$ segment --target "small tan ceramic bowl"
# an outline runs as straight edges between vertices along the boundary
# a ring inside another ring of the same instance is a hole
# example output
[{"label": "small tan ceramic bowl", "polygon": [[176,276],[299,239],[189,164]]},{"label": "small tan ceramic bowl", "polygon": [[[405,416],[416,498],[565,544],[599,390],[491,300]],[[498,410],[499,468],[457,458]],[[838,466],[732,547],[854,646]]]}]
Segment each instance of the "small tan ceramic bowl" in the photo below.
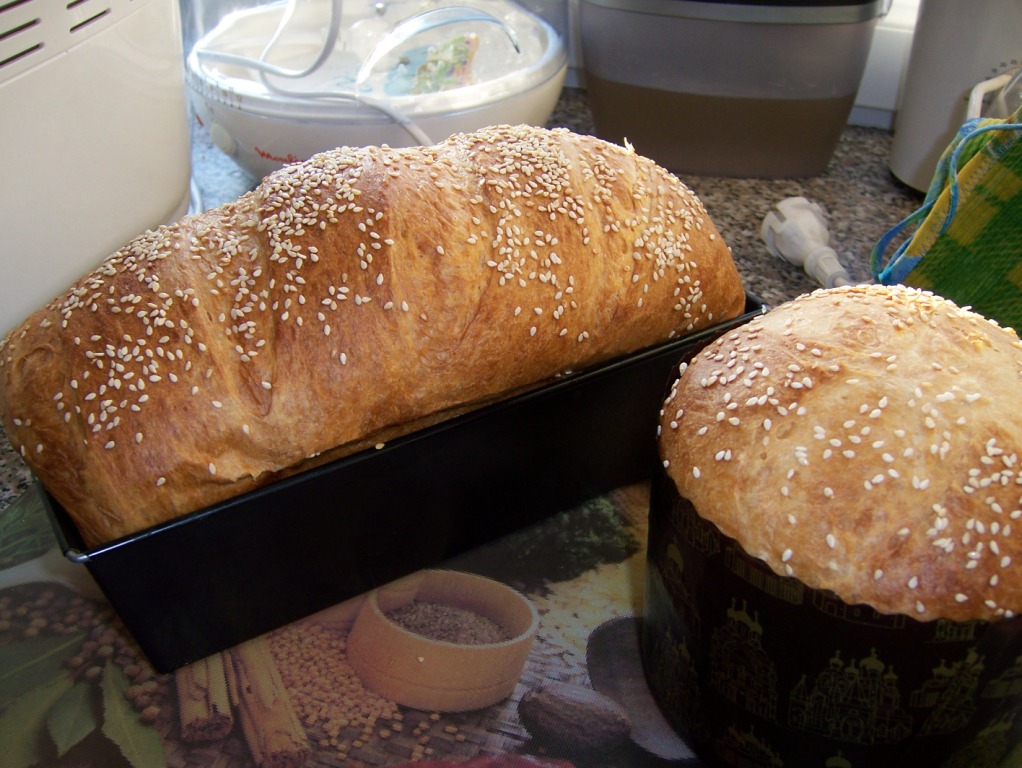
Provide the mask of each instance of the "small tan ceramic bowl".
[{"label": "small tan ceramic bowl", "polygon": [[[534,606],[524,595],[495,580],[467,573],[443,570],[427,570],[372,591],[366,597],[349,635],[347,653],[349,662],[367,688],[400,704],[430,711],[466,711],[486,707],[507,698],[519,680],[538,628],[539,616]],[[496,623],[511,636],[507,641],[465,644],[433,639],[404,628],[386,615],[409,604],[414,600],[463,609]]]}]

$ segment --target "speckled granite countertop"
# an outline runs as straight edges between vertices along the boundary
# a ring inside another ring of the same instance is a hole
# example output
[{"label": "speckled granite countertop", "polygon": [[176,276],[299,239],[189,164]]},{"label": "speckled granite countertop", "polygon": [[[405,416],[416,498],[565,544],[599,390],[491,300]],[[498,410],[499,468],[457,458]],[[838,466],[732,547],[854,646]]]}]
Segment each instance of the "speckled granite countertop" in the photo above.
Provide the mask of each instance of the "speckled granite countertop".
[{"label": "speckled granite countertop", "polygon": [[[815,178],[770,180],[699,177],[683,178],[699,196],[731,248],[748,290],[772,307],[817,287],[801,270],[769,254],[758,235],[764,217],[775,204],[788,197],[801,195],[819,204],[826,214],[833,247],[854,280],[869,280],[868,257],[872,246],[885,231],[921,204],[921,195],[894,180],[886,165],[892,136],[884,130],[850,127],[845,130],[836,151],[825,173]],[[196,132],[193,143],[194,180],[205,208],[233,200],[256,183],[210,143],[204,134]],[[0,431],[0,513],[31,482],[28,471]],[[580,133],[595,132],[584,92],[566,88],[549,125],[566,127]]]}]

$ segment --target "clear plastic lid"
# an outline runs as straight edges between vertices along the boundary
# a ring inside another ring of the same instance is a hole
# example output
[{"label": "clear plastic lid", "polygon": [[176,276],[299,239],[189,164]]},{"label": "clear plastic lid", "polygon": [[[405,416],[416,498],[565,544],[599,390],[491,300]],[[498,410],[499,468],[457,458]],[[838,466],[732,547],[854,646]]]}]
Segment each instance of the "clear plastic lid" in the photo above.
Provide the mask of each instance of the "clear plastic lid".
[{"label": "clear plastic lid", "polygon": [[208,30],[187,43],[187,72],[190,85],[209,98],[217,98],[255,113],[309,119],[356,119],[367,111],[392,111],[412,117],[470,109],[525,90],[554,76],[564,65],[567,55],[561,33],[547,20],[514,0],[464,0],[455,5],[435,0],[399,0],[384,3],[371,0],[286,0],[225,11]]}]

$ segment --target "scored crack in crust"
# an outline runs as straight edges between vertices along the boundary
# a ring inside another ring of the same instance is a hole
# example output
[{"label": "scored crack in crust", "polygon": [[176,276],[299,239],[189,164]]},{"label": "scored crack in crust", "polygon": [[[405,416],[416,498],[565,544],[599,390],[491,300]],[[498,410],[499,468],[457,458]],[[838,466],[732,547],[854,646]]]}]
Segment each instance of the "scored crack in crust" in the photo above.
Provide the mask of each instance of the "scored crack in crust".
[{"label": "scored crack in crust", "polygon": [[1017,404],[1022,378],[1022,347],[1015,333],[928,292],[901,287],[855,286],[814,292],[782,305],[713,343],[686,364],[663,407],[659,447],[668,474],[698,513],[779,574],[794,576],[813,588],[832,590],[848,604],[866,603],[883,613],[903,613],[919,619],[993,619],[1013,616],[1022,610],[1022,581],[1016,564],[1022,563],[1022,415]]},{"label": "scored crack in crust", "polygon": [[674,176],[627,148],[560,130],[504,126],[457,136],[430,148],[340,148],[278,171],[237,201],[141,235],[10,334],[0,352],[0,414],[9,438],[45,486],[68,511],[88,545],[95,545],[243,493],[322,456],[340,456],[450,412],[484,403],[551,377],[625,354],[741,314],[746,298],[730,252],[697,197]]}]

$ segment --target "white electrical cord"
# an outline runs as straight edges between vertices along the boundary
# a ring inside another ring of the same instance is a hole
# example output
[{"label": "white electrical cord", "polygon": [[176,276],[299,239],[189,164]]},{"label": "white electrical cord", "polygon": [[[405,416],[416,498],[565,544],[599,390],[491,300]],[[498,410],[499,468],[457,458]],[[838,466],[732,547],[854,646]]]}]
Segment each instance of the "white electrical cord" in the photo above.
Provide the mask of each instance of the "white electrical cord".
[{"label": "white electrical cord", "polygon": [[807,275],[826,288],[854,283],[829,244],[829,233],[821,207],[803,197],[790,197],[780,202],[765,216],[761,229],[761,236],[772,254],[804,269]]},{"label": "white electrical cord", "polygon": [[[972,88],[970,93],[966,111],[966,119],[972,119],[988,116],[1004,119],[1012,115],[1019,107],[1018,91],[1022,82],[1022,66],[981,82]],[[996,95],[992,99],[988,108],[984,111],[984,100],[987,95],[996,91]],[[1008,104],[1009,95],[1014,98],[1015,103]]]},{"label": "white electrical cord", "polygon": [[342,14],[343,0],[330,0],[330,15],[324,44],[316,58],[309,66],[303,69],[288,69],[274,65],[266,61],[267,56],[279,40],[284,30],[294,15],[297,0],[287,0],[284,12],[275,30],[258,58],[207,48],[197,48],[196,52],[200,59],[233,64],[255,70],[261,74],[294,79],[306,77],[318,71],[325,63],[336,46],[339,35]]}]

